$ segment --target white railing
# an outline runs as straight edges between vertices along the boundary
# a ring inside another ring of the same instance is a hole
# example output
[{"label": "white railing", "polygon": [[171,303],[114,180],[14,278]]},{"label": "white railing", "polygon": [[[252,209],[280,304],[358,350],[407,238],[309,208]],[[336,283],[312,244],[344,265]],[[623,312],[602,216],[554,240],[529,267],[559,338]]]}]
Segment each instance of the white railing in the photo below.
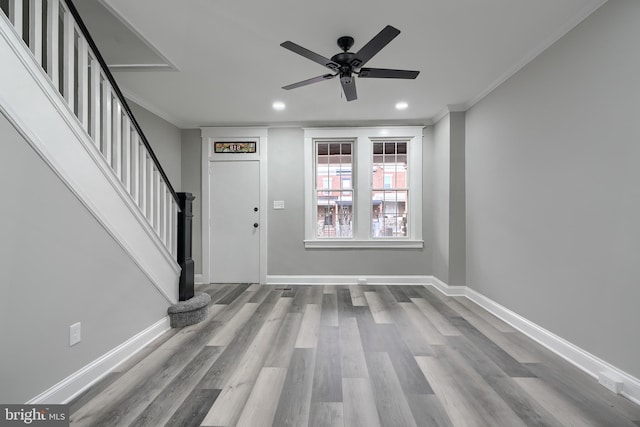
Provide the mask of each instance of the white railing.
[{"label": "white railing", "polygon": [[58,91],[99,152],[159,239],[175,259],[177,252],[177,217],[179,209],[177,196],[101,56],[72,3],[64,0],[0,0],[0,7],[26,45],[54,88]]}]

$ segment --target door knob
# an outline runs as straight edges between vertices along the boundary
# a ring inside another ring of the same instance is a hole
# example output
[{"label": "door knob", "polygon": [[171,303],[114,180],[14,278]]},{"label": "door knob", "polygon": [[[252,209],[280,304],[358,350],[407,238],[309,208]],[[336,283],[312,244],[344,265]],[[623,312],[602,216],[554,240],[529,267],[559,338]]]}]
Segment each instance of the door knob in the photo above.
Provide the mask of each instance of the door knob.
[{"label": "door knob", "polygon": [[258,228],[259,224],[257,222],[253,224],[254,228]]},{"label": "door knob", "polygon": [[254,207],[253,211],[254,209],[254,212],[256,212],[258,211],[258,207]]}]

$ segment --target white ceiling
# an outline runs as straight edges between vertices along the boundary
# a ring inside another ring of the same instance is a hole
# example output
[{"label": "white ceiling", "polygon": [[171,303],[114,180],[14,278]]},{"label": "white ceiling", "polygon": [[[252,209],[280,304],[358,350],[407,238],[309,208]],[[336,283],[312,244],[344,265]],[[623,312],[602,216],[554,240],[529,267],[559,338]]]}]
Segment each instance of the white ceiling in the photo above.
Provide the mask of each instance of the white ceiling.
[{"label": "white ceiling", "polygon": [[[448,108],[464,110],[488,93],[601,5],[605,0],[326,0],[318,3],[301,0],[192,0],[181,2],[173,0],[76,0],[76,5],[105,57],[124,93],[137,103],[182,128],[192,128],[209,125],[255,125],[278,124],[327,125],[378,123],[383,124],[429,124]],[[388,24],[400,29],[402,33],[369,62],[366,67],[410,69],[422,71],[416,80],[356,79],[358,99],[348,103],[342,95],[339,78],[288,91],[280,88],[285,85],[328,73],[325,68],[279,46],[288,39],[328,58],[340,51],[335,40],[344,34],[355,38],[354,53]],[[286,103],[285,111],[274,111],[271,106],[275,100]],[[398,101],[406,101],[410,107],[402,112],[393,108]]]}]

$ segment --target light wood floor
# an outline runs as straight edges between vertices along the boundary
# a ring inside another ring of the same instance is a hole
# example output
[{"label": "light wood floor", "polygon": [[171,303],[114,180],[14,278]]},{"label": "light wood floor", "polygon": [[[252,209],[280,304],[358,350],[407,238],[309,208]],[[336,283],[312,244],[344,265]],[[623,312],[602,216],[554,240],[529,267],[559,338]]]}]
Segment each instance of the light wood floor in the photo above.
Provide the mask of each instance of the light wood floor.
[{"label": "light wood floor", "polygon": [[288,288],[253,285],[207,285],[199,289],[212,295],[208,321],[182,329],[169,331],[71,404],[72,426],[333,426],[361,427],[424,426],[482,426],[497,427],[536,426],[640,426],[640,407],[608,391],[596,381],[464,298],[446,297],[431,288],[420,286],[297,286]]}]

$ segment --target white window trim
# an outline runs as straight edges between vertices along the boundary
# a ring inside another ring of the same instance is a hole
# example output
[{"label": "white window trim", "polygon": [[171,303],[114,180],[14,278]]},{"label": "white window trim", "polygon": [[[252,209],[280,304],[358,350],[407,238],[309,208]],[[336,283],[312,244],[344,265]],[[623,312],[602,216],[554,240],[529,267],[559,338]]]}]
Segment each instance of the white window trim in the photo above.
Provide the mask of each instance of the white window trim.
[{"label": "white window trim", "polygon": [[[305,194],[305,248],[342,248],[423,248],[424,244],[422,236],[422,144],[423,126],[399,126],[392,127],[304,128]],[[318,238],[316,234],[317,220],[317,212],[314,201],[315,194],[314,181],[315,160],[314,153],[314,141],[320,139],[354,141],[352,185],[354,189],[354,208],[355,214],[353,238]],[[409,236],[394,238],[372,238],[371,233],[371,216],[370,197],[372,186],[372,153],[373,141],[387,141],[389,140],[404,140],[408,142],[409,166],[408,184],[409,192]]]}]

